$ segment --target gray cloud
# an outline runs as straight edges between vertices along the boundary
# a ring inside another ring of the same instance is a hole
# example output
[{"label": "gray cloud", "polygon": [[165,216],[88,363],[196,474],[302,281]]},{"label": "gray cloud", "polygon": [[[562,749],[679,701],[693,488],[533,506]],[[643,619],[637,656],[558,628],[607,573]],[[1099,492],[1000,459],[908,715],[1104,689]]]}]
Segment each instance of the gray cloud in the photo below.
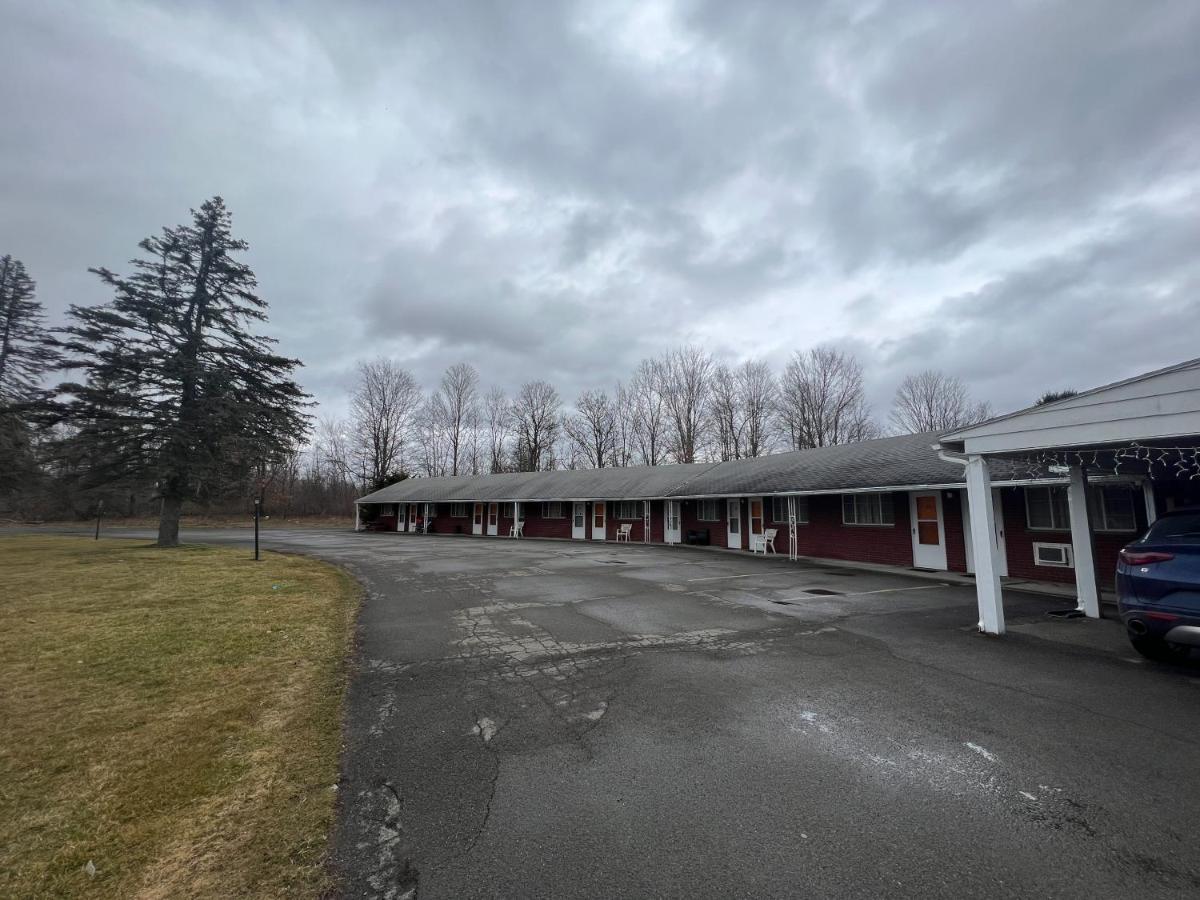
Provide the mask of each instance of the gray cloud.
[{"label": "gray cloud", "polygon": [[935,364],[963,376],[974,393],[1001,408],[1022,405],[1046,388],[1104,382],[1195,354],[1200,220],[1200,9],[1193,2],[988,4],[864,3],[471,3],[341,4],[336,15],[317,3],[0,3],[0,188],[0,250],[25,259],[53,316],[70,303],[105,299],[87,266],[121,267],[139,240],[215,192],[227,197],[285,351],[305,360],[304,382],[333,413],[341,410],[355,359],[382,354],[400,359],[431,385],[445,365],[465,358],[506,389],[532,376],[553,379],[565,396],[626,377],[641,356],[693,337],[732,359],[761,354],[780,364],[792,350],[829,340],[860,354],[881,414],[903,374]]}]

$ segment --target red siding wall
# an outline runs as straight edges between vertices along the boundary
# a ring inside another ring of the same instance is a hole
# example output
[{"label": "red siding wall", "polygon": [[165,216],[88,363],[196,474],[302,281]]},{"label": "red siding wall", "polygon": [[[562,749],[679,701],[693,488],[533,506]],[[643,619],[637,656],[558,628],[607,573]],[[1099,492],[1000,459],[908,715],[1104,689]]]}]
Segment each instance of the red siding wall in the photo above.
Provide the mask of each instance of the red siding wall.
[{"label": "red siding wall", "polygon": [[[813,496],[807,497],[809,522],[797,525],[797,547],[800,555],[912,567],[912,547],[909,526],[908,494],[900,492],[893,493],[894,524],[887,526],[863,526],[842,524],[842,495]],[[777,552],[786,553],[788,546],[788,527],[786,522],[773,522],[770,498],[765,498],[765,516],[769,526],[778,529],[775,545]],[[949,522],[947,522],[947,540],[949,544]]]},{"label": "red siding wall", "polygon": [[[619,501],[605,501],[606,515],[605,531],[607,540],[615,541],[620,525],[631,524],[630,543],[643,543],[645,527],[642,515],[642,501],[638,499],[636,511],[639,515],[634,519],[617,519]],[[656,542],[663,542],[663,501],[651,501],[651,541]],[[592,507],[589,503],[589,517],[592,514]],[[591,519],[589,518],[589,538],[590,536]]]},{"label": "red siding wall", "polygon": [[719,519],[715,521],[701,521],[697,517],[699,503],[694,500],[681,500],[681,541],[686,544],[688,531],[709,530],[710,546],[728,547],[727,536],[726,507],[724,499],[717,501]]},{"label": "red siding wall", "polygon": [[571,538],[571,525],[572,503],[561,503],[562,518],[542,518],[543,504],[539,502],[525,503],[523,507],[525,518],[523,534],[528,537],[551,538]]},{"label": "red siding wall", "polygon": [[842,501],[840,495],[809,497],[809,524],[797,527],[798,553],[805,555],[912,567],[912,548],[909,524],[907,494],[893,493],[894,524],[889,526],[866,526],[846,525],[842,524]]},{"label": "red siding wall", "polygon": [[[1032,580],[1075,583],[1075,569],[1040,566],[1034,563],[1033,542],[1072,544],[1070,531],[1031,530],[1027,527],[1024,488],[1012,487],[1000,489],[1004,515],[1007,563],[1010,576]],[[1146,522],[1144,505],[1139,496],[1135,502],[1139,531],[1124,533],[1095,533],[1093,543],[1101,589],[1112,588],[1119,551],[1143,530]]]},{"label": "red siding wall", "polygon": [[434,504],[434,516],[431,522],[433,532],[439,534],[456,534],[456,527],[464,534],[471,534],[471,506],[467,504],[467,516],[463,518],[456,518],[451,515],[452,505],[447,503]]},{"label": "red siding wall", "polygon": [[942,491],[943,512],[948,566],[950,571],[966,573],[966,546],[964,526],[962,495],[966,492],[954,491]]},{"label": "red siding wall", "polygon": [[[912,567],[909,493],[893,492],[894,525],[886,526],[854,526],[843,524],[841,495],[807,497],[809,521],[796,529],[799,555]],[[1011,577],[1067,583],[1074,582],[1074,570],[1034,565],[1033,546],[1035,542],[1071,543],[1069,531],[1032,531],[1026,525],[1024,487],[1007,487],[1000,490],[1005,529],[1008,571]],[[966,572],[962,490],[941,491],[948,565],[950,571]],[[680,501],[682,537],[686,542],[687,532],[708,529],[711,546],[727,547],[727,498],[717,499],[718,521],[702,521],[697,518],[699,503],[695,500]],[[543,519],[541,502],[524,504],[526,537],[571,539],[572,503],[563,502],[563,518]],[[1095,534],[1094,542],[1101,587],[1109,587],[1119,551],[1139,532]],[[467,504],[467,517],[451,517],[451,503],[436,504],[432,527],[436,534],[472,533],[472,504]],[[784,555],[788,547],[788,523],[773,521],[771,497],[764,497],[764,527],[777,528],[776,551]],[[651,543],[664,542],[665,501],[651,501]],[[606,538],[613,541],[623,520],[616,518],[618,503],[607,500]],[[512,503],[499,505],[498,536],[506,536],[512,524]],[[741,498],[742,549],[746,550],[750,528],[748,499]],[[631,521],[631,542],[643,543],[643,520],[639,517]],[[592,540],[593,503],[587,504],[587,540]],[[1138,532],[1145,528],[1145,510],[1137,504]],[[485,535],[488,504],[484,506]]]}]

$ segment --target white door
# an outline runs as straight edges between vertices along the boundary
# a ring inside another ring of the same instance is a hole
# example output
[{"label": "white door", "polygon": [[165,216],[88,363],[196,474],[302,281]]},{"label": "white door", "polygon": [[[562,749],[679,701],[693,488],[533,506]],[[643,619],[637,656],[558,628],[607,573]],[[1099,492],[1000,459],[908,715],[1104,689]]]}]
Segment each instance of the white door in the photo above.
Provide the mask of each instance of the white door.
[{"label": "white door", "polygon": [[409,505],[408,512],[409,510],[408,527],[409,532],[414,532],[416,529],[418,514],[418,504],[414,503]]},{"label": "white door", "polygon": [[593,519],[592,538],[595,540],[606,540],[606,504],[602,501],[597,501],[593,503]]},{"label": "white door", "polygon": [[731,548],[742,549],[741,518],[741,508],[739,499],[728,499],[727,504],[727,546]]},{"label": "white door", "polygon": [[[992,488],[994,525],[993,536],[996,548],[995,563],[998,575],[1002,577],[1008,576],[1006,546],[1003,513],[1000,488]],[[962,501],[967,563],[967,572],[975,572],[973,545],[970,522],[970,508],[967,490],[962,490],[960,494]]]},{"label": "white door", "polygon": [[910,515],[912,531],[913,557],[913,565],[917,568],[939,570],[947,569],[946,547],[941,494],[936,492],[910,493]]},{"label": "white door", "polygon": [[764,512],[764,502],[762,498],[751,498],[748,503],[750,549],[760,551],[764,549],[761,544],[764,538],[765,529]]},{"label": "white door", "polygon": [[676,544],[681,542],[681,524],[680,501],[665,501],[665,530],[664,541],[669,544]]},{"label": "white door", "polygon": [[407,519],[407,504],[399,504],[398,506],[396,531],[402,532],[405,530]]},{"label": "white door", "polygon": [[487,534],[493,536],[498,535],[498,504],[493,502],[488,504]]},{"label": "white door", "polygon": [[573,508],[572,531],[572,538],[578,540],[582,540],[586,539],[586,534],[587,514],[585,502],[573,502]]},{"label": "white door", "polygon": [[484,504],[477,502],[473,506],[473,511],[472,534],[479,535],[483,535],[484,517]]}]

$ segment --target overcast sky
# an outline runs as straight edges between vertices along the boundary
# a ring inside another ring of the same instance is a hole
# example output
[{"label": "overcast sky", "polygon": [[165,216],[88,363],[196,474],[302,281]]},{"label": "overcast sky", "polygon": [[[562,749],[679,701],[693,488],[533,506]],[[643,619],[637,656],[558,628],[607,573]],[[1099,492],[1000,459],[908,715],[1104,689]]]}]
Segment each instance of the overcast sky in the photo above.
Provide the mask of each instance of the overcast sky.
[{"label": "overcast sky", "polygon": [[299,378],[328,411],[342,411],[356,360],[383,354],[401,362],[431,386],[447,364],[464,360],[504,388],[541,376],[571,400],[580,389],[625,379],[640,358],[681,342],[699,342],[729,362],[763,356],[778,368],[794,350],[829,341],[855,351],[867,369],[870,398],[882,420],[901,377],[930,366],[956,374],[999,411],[1025,406],[1046,388],[1086,388],[1200,354],[1200,2],[1118,2],[582,3],[534,2],[218,3],[0,2],[0,252],[23,258],[55,323],[67,305],[108,299],[89,265],[123,270],[138,241],[216,193],[225,197],[271,309],[270,332],[307,365]]}]

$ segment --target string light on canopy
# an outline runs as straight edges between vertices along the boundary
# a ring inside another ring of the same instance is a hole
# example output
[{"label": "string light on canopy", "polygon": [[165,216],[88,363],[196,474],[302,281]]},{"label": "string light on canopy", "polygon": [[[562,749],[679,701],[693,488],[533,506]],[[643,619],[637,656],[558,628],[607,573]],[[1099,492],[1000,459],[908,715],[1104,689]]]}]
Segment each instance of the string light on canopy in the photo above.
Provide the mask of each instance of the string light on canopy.
[{"label": "string light on canopy", "polygon": [[1028,468],[1029,478],[1045,477],[1047,467],[1081,466],[1094,474],[1129,475],[1148,475],[1152,477],[1185,480],[1200,480],[1200,447],[1158,447],[1134,442],[1123,448],[1080,451],[1076,450],[1047,450],[1025,455],[1021,460]]}]

